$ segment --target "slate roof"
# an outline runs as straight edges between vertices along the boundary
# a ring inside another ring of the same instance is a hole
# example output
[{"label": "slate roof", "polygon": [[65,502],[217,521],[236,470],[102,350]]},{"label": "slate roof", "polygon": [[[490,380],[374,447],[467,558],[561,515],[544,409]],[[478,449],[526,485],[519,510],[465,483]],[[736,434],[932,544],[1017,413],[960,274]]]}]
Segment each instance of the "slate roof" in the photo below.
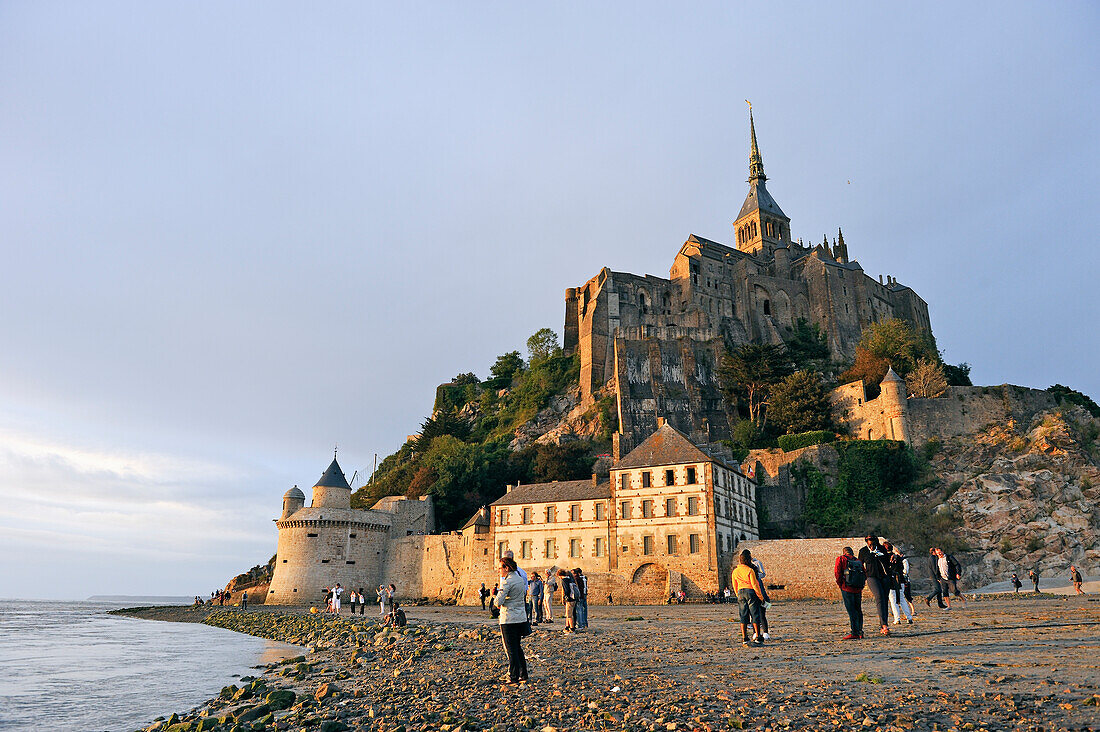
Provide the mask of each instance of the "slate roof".
[{"label": "slate roof", "polygon": [[882,383],[891,382],[902,382],[902,380],[896,373],[892,368],[892,366],[888,366],[888,370],[883,379],[882,378]]},{"label": "slate roof", "polygon": [[463,530],[471,527],[472,526],[489,526],[490,523],[487,517],[479,510],[461,527]]},{"label": "slate roof", "polygon": [[315,487],[338,487],[350,490],[350,486],[335,457],[332,462],[322,475],[320,479],[315,485]]},{"label": "slate roof", "polygon": [[764,181],[754,181],[750,184],[749,191],[738,215],[737,220],[758,209],[783,218],[789,220],[767,190]]},{"label": "slate roof", "polygon": [[295,485],[284,494],[283,498],[295,498],[299,499],[304,500],[305,496],[303,492]]},{"label": "slate roof", "polygon": [[705,461],[710,462],[721,462],[705,453],[685,435],[672,427],[666,422],[612,468],[622,469],[672,465]]},{"label": "slate roof", "polygon": [[585,480],[561,481],[535,484],[519,485],[491,504],[495,506],[606,499],[611,497],[611,487],[609,482],[602,482],[594,486],[590,478]]}]

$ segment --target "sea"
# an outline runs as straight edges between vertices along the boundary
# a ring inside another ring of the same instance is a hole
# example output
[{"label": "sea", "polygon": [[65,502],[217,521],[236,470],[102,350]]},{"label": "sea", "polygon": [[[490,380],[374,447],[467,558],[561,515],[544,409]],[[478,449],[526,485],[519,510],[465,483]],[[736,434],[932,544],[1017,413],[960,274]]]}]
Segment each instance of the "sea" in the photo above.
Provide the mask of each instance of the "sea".
[{"label": "sea", "polygon": [[304,649],[201,624],[154,621],[108,615],[107,611],[127,606],[127,602],[71,602],[0,600],[0,731],[53,730],[128,732],[150,725],[156,717],[190,711],[218,694],[221,688],[246,675],[258,675],[254,667],[299,655]]}]

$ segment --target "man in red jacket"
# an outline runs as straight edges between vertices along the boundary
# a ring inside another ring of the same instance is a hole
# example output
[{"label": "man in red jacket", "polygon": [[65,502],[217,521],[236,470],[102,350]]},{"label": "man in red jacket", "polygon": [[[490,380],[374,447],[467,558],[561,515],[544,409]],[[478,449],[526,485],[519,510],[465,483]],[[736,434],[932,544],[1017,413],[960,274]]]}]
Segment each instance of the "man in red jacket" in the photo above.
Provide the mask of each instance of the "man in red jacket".
[{"label": "man in red jacket", "polygon": [[834,570],[836,582],[841,592],[843,603],[849,617],[851,631],[842,640],[854,640],[863,638],[863,614],[861,604],[862,591],[866,581],[866,572],[862,563],[855,556],[851,547],[844,547],[843,552],[836,560]]}]

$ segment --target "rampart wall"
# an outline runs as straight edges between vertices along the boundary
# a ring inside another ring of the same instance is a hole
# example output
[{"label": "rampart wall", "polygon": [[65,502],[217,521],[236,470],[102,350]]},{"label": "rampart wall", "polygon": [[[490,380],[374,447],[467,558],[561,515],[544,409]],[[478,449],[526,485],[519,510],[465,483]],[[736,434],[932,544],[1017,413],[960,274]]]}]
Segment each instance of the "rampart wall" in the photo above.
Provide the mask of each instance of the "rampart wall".
[{"label": "rampart wall", "polygon": [[403,600],[427,597],[431,599],[454,599],[463,585],[463,538],[457,534],[440,535],[418,535],[394,537],[390,543],[380,583],[396,585],[396,597]]},{"label": "rampart wall", "polygon": [[1057,407],[1056,399],[1047,391],[1005,384],[1000,386],[978,387],[950,387],[944,396],[932,399],[908,398],[908,416],[910,440],[915,445],[921,445],[934,436],[940,439],[974,433],[991,424],[1007,425],[1011,420],[1022,430],[1026,430],[1037,413]]},{"label": "rampart wall", "polygon": [[837,598],[839,591],[835,582],[834,571],[835,561],[845,546],[850,546],[857,553],[864,544],[863,538],[828,538],[816,539],[765,540],[756,542],[743,542],[740,548],[750,550],[753,556],[761,561],[766,571],[765,585],[772,600],[815,598]]}]

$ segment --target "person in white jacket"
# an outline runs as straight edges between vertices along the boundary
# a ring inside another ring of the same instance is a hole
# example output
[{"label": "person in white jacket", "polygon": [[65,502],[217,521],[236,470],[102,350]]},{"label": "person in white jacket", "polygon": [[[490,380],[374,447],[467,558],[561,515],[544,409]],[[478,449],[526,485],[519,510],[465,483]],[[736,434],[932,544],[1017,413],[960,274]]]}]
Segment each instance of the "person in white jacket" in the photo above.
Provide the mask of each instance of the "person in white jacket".
[{"label": "person in white jacket", "polygon": [[527,583],[518,571],[515,561],[510,557],[501,557],[500,562],[500,587],[494,601],[500,612],[498,620],[503,644],[509,662],[509,685],[528,682],[528,671],[525,657],[521,644],[522,634],[528,620],[526,608]]}]

